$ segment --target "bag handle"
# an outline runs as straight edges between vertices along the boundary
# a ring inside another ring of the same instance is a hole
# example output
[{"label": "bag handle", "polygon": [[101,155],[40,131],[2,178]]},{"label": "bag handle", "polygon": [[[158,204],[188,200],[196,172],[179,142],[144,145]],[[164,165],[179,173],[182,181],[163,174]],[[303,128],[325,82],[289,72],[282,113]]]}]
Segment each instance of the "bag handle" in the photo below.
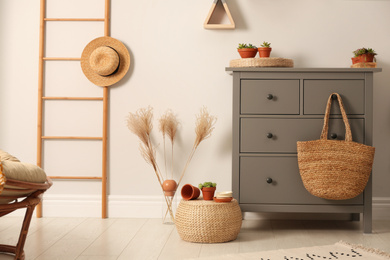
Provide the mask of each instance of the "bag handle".
[{"label": "bag handle", "polygon": [[328,100],[324,118],[324,123],[320,139],[324,140],[328,140],[327,136],[328,136],[329,123],[329,119],[331,106],[332,100],[332,96],[336,94],[337,98],[342,116],[346,131],[345,134],[345,141],[351,142],[352,140],[352,135],[351,130],[346,113],[340,95],[337,93],[333,93],[329,96]]}]

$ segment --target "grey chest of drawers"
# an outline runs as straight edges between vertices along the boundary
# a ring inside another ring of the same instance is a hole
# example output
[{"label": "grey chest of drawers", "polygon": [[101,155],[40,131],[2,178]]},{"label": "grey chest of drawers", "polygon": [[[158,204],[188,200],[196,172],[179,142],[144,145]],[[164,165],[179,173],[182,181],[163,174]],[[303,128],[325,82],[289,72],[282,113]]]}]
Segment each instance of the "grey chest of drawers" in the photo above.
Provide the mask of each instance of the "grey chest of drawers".
[{"label": "grey chest of drawers", "polygon": [[[302,141],[319,139],[323,124],[323,120],[327,99],[331,93],[336,92],[341,95],[349,118],[354,141],[372,145],[373,111],[373,74],[382,70],[378,68],[353,69],[347,68],[229,68],[225,70],[233,73],[233,147],[232,170],[232,187],[233,193],[243,211],[260,212],[350,213],[356,220],[363,212],[364,233],[371,233],[372,227],[372,183],[371,178],[363,194],[352,199],[339,201],[322,199],[314,196],[307,192],[302,183],[299,173],[297,160],[296,141]],[[334,104],[332,110],[329,132],[329,138],[343,140],[345,132],[338,105]]]}]

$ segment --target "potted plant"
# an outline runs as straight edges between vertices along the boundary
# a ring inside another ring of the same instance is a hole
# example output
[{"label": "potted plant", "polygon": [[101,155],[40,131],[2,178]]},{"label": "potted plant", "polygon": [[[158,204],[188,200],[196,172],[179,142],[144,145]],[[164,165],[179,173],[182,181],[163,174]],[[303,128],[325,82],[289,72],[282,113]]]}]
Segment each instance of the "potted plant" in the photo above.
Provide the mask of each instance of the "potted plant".
[{"label": "potted plant", "polygon": [[259,55],[262,58],[270,57],[270,52],[271,54],[272,48],[270,47],[271,45],[271,43],[265,42],[265,40],[259,49],[258,47]]},{"label": "potted plant", "polygon": [[207,182],[202,183],[198,185],[199,189],[202,190],[203,198],[205,200],[213,200],[214,195],[216,188],[217,183]]},{"label": "potted plant", "polygon": [[354,56],[352,59],[351,57],[352,61],[353,64],[363,62],[373,62],[375,57],[377,54],[372,48],[366,48],[362,47],[364,48],[360,48],[354,51],[353,52]]},{"label": "potted plant", "polygon": [[243,58],[254,58],[256,56],[258,49],[257,51],[257,47],[251,44],[239,44],[239,45],[237,49],[242,59]]}]

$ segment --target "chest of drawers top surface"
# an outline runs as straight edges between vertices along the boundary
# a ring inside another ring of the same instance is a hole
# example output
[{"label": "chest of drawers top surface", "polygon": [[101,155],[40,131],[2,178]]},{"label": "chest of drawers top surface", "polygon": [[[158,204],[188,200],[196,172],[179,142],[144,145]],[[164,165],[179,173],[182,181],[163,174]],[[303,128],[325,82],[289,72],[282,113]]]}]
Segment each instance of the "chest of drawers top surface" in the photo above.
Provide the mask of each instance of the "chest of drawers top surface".
[{"label": "chest of drawers top surface", "polygon": [[241,67],[243,68],[233,67],[226,67],[225,70],[228,71],[236,71],[247,72],[245,71],[254,72],[358,72],[356,73],[363,72],[380,72],[383,70],[380,68],[284,68],[272,67],[256,68],[258,67],[253,68],[249,68]]}]

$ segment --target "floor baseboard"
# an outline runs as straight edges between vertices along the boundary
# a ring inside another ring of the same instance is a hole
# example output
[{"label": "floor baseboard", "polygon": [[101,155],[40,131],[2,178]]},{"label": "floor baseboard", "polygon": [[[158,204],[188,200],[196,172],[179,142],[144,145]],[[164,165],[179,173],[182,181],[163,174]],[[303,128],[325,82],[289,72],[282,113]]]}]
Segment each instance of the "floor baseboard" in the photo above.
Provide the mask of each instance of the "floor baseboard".
[{"label": "floor baseboard", "polygon": [[[84,195],[80,196],[66,195],[50,195],[44,195],[44,201],[42,205],[43,213],[43,217],[101,217],[102,208],[101,205],[101,197],[98,195]],[[162,196],[130,196],[110,195],[108,198],[108,218],[161,218],[163,214],[162,210],[164,202]],[[343,214],[322,214],[321,215],[309,213],[302,214],[298,213],[291,214],[255,213],[244,213],[244,218],[249,219],[263,218],[278,219],[330,219],[349,219]],[[390,220],[390,198],[384,197],[373,197],[373,219],[380,220]],[[11,214],[19,217],[23,215],[25,211],[17,211]],[[181,198],[176,198],[176,204],[179,204]]]}]

